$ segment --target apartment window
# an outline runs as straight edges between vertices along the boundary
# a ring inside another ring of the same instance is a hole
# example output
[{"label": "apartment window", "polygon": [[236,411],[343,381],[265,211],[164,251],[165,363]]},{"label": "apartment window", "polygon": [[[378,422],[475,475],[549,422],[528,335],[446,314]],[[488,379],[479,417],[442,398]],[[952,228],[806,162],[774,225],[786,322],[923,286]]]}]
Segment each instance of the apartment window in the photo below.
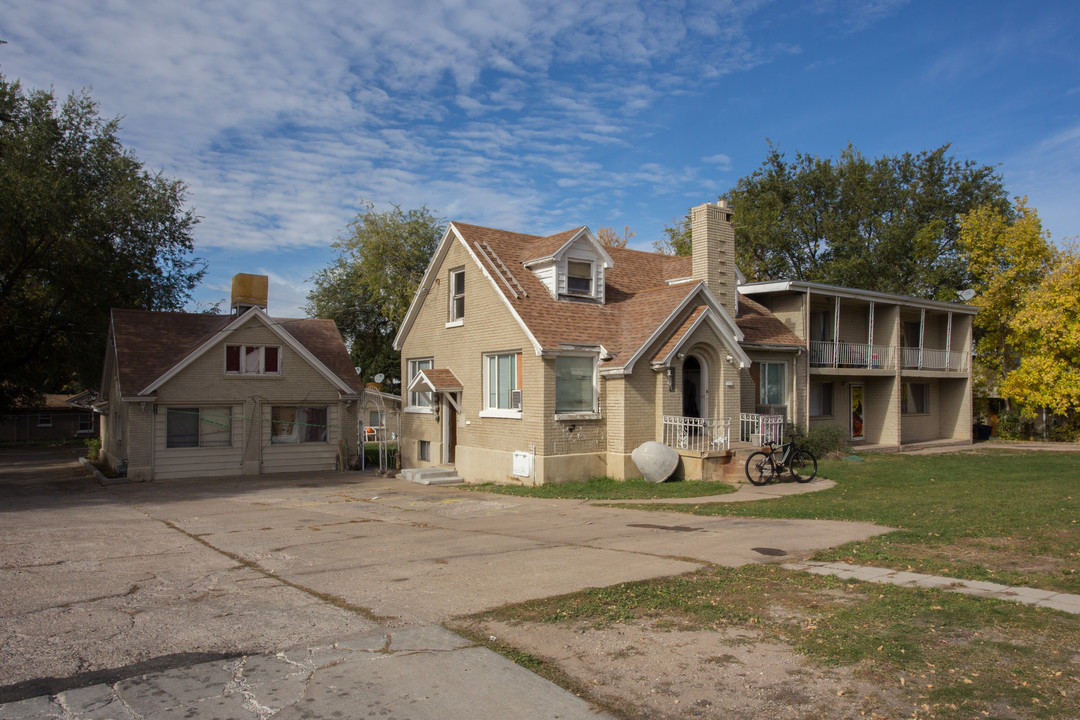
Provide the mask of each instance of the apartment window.
[{"label": "apartment window", "polygon": [[371,427],[381,427],[383,424],[381,413],[378,411],[369,411],[369,421],[368,425]]},{"label": "apartment window", "polygon": [[229,447],[231,443],[231,410],[227,408],[209,408],[188,407],[184,408],[167,408],[166,413],[166,448]]},{"label": "apartment window", "polygon": [[[420,371],[433,368],[433,358],[422,359],[410,360],[408,368],[409,372],[409,379],[410,385]],[[409,406],[413,408],[430,408],[430,400],[424,392],[416,391],[410,391],[409,396]]]},{"label": "apartment window", "polygon": [[920,347],[921,322],[917,320],[913,321],[904,321],[902,324],[902,347]]},{"label": "apartment window", "polygon": [[596,413],[595,370],[595,357],[587,356],[560,356],[555,359],[555,414]]},{"label": "apartment window", "polygon": [[280,374],[280,346],[227,345],[225,349],[225,369],[227,374]]},{"label": "apartment window", "polygon": [[786,401],[786,363],[760,363],[760,390],[759,397],[761,405],[784,405]]},{"label": "apartment window", "polygon": [[48,414],[38,414],[37,417],[37,427],[52,427],[53,425],[52,415]]},{"label": "apartment window", "polygon": [[811,417],[828,417],[833,415],[833,398],[834,386],[832,382],[812,382],[809,386],[809,413]]},{"label": "apartment window", "polygon": [[810,312],[810,340],[828,342],[832,340],[834,314],[824,310],[814,310]]},{"label": "apartment window", "polygon": [[451,270],[449,274],[449,323],[462,323],[465,316],[465,272],[463,268]]},{"label": "apartment window", "polygon": [[484,363],[485,408],[489,410],[520,411],[520,393],[514,393],[520,390],[518,367],[521,353],[485,354]]},{"label": "apartment window", "polygon": [[93,419],[92,415],[86,414],[80,414],[78,418],[78,432],[83,433],[93,431]]},{"label": "apartment window", "polygon": [[418,443],[418,461],[429,462],[430,460],[430,442],[425,440],[420,440]]},{"label": "apartment window", "polygon": [[929,383],[904,383],[901,405],[901,412],[904,414],[925,414],[930,412],[929,403]]},{"label": "apartment window", "polygon": [[567,262],[567,293],[577,295],[592,295],[593,277],[593,266],[591,262],[571,260]]},{"label": "apartment window", "polygon": [[328,439],[327,407],[306,407],[272,406],[271,411],[271,444],[325,443]]}]

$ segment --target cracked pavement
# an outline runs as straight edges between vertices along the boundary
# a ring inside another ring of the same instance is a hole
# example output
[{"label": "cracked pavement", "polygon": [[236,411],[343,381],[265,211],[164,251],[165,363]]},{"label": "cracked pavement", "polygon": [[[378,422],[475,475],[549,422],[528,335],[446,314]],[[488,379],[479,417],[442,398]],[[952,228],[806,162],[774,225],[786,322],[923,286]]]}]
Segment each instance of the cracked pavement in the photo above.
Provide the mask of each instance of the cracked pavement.
[{"label": "cracked pavement", "polygon": [[[329,717],[328,698],[338,698],[338,709],[360,702],[381,717],[423,717],[433,697],[443,702],[442,717],[530,717],[498,704],[515,701],[522,683],[542,682],[559,699],[563,691],[483,648],[453,644],[437,626],[450,618],[514,602],[692,570],[708,564],[729,565],[799,559],[816,549],[875,535],[887,529],[863,523],[717,518],[669,519],[662,513],[598,507],[585,502],[498,497],[450,487],[432,488],[362,473],[328,473],[204,479],[98,486],[69,454],[4,451],[0,458],[0,699],[0,717],[126,717],[189,717],[176,706],[139,705],[166,701],[182,687],[199,717]],[[498,685],[486,674],[503,672],[514,693],[489,692]],[[404,651],[415,637],[427,638],[436,646]],[[16,715],[29,702],[44,715]],[[579,716],[570,704],[560,710],[562,718]],[[490,714],[478,711],[478,698],[493,708]],[[75,712],[73,702],[85,702],[90,710]],[[539,707],[563,707],[545,698]],[[284,673],[267,681],[262,671]]]}]

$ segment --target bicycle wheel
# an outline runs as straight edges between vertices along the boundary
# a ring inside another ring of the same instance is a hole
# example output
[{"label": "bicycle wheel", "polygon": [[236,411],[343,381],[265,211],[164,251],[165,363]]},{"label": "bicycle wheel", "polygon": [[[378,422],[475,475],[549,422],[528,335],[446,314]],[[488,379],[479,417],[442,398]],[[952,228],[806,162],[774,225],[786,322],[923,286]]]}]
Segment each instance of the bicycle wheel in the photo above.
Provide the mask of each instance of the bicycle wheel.
[{"label": "bicycle wheel", "polygon": [[758,486],[765,485],[773,479],[775,472],[771,454],[762,451],[758,451],[751,454],[747,459],[745,467],[745,471],[747,478],[751,484]]},{"label": "bicycle wheel", "polygon": [[790,468],[792,475],[797,482],[804,483],[811,481],[816,476],[817,468],[816,458],[809,450],[801,449],[794,454]]}]

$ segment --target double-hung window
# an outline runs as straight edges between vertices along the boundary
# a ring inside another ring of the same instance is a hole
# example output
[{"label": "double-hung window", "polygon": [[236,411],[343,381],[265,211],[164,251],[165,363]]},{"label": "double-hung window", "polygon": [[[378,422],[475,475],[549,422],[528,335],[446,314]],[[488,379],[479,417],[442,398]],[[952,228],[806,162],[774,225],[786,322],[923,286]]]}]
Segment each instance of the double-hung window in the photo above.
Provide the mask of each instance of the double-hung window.
[{"label": "double-hung window", "polygon": [[280,373],[280,347],[276,346],[242,345],[225,345],[225,370],[227,374],[248,374],[259,375]]},{"label": "double-hung window", "polygon": [[458,269],[451,270],[449,274],[449,301],[448,324],[462,324],[465,316],[465,271],[463,267]]},{"label": "double-hung window", "polygon": [[[408,376],[410,385],[420,371],[425,370],[433,369],[433,358],[419,359],[409,360],[408,367]],[[420,391],[410,391],[409,396],[409,408],[430,410],[430,401],[427,393]]]},{"label": "double-hung window", "polygon": [[558,356],[555,360],[555,415],[568,414],[597,413],[596,370],[596,356]]},{"label": "double-hung window", "polygon": [[231,446],[231,409],[227,407],[221,408],[180,407],[166,409],[166,448],[190,448],[227,447]]},{"label": "double-hung window", "polygon": [[761,405],[779,406],[786,404],[786,363],[760,363],[760,387],[759,400]]},{"label": "double-hung window", "polygon": [[519,417],[521,408],[520,367],[521,354],[513,351],[512,353],[488,354],[484,357],[485,415],[497,415]]},{"label": "double-hung window", "polygon": [[567,294],[592,296],[593,292],[593,265],[591,262],[570,260],[567,263]]}]

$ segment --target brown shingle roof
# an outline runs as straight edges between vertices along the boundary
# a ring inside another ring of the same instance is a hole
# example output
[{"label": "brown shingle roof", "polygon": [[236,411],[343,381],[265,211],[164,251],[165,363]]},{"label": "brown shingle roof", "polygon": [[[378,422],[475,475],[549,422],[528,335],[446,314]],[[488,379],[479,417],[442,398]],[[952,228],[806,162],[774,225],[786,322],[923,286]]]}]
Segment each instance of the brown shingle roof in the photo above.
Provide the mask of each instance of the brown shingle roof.
[{"label": "brown shingle roof", "polygon": [[764,345],[803,346],[804,344],[786,325],[759,303],[741,294],[738,296],[739,310],[736,324],[744,334],[744,343],[750,345]]},{"label": "brown shingle roof", "polygon": [[448,369],[434,368],[420,371],[427,379],[436,391],[450,390],[451,391],[461,390],[463,387],[462,383],[458,380],[452,371]]},{"label": "brown shingle roof", "polygon": [[[535,236],[458,223],[453,223],[463,238],[474,251],[476,242],[489,246],[527,293],[517,298],[503,293],[543,349],[557,349],[563,344],[601,344],[616,358],[603,364],[608,367],[623,365],[697,287],[695,283],[668,285],[666,281],[689,276],[689,258],[677,258],[626,249],[606,248],[615,265],[606,271],[605,304],[573,300],[556,300],[534,274],[523,266],[524,262],[551,255],[582,228],[547,237]],[[488,270],[498,275],[499,269],[488,265]]]},{"label": "brown shingle roof", "polygon": [[[138,394],[234,320],[234,316],[117,309],[112,309],[112,328],[121,393],[130,396]],[[334,321],[319,319],[273,319],[283,330],[294,338],[340,379],[357,392],[363,389]]]}]

